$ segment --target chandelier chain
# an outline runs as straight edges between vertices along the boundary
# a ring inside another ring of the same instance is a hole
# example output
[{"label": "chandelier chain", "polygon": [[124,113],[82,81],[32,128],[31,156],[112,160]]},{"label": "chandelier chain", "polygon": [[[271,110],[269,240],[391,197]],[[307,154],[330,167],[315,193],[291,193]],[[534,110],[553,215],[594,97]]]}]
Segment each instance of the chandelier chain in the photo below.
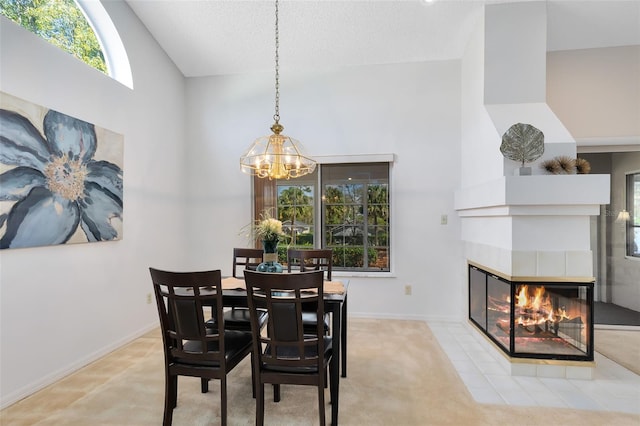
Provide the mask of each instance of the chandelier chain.
[{"label": "chandelier chain", "polygon": [[279,100],[280,96],[279,89],[279,31],[278,8],[278,0],[276,0],[275,3],[275,113],[273,117],[276,124],[278,124],[280,119],[279,108]]},{"label": "chandelier chain", "polygon": [[297,178],[314,172],[316,168],[316,162],[304,153],[304,148],[299,141],[281,134],[284,128],[279,122],[280,117],[279,104],[280,97],[279,64],[279,1],[275,0],[275,112],[273,117],[275,122],[271,127],[272,134],[258,138],[240,158],[241,171],[253,175],[258,178],[281,179]]}]

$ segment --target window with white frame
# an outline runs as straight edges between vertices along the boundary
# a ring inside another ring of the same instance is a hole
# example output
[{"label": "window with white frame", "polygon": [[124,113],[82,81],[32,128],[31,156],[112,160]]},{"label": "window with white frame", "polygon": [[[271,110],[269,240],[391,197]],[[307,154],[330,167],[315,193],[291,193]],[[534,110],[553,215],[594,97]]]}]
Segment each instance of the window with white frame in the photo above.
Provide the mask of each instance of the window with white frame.
[{"label": "window with white frame", "polygon": [[[275,215],[283,224],[283,230],[290,236],[289,247],[308,248],[331,248],[333,252],[333,268],[337,271],[368,272],[390,272],[390,238],[391,234],[390,203],[391,198],[389,180],[390,162],[372,162],[368,163],[351,163],[319,164],[314,173],[297,179],[268,181],[256,178],[254,182],[254,207],[257,218],[266,210],[275,210]],[[286,244],[279,247],[279,261],[286,262]]]}]

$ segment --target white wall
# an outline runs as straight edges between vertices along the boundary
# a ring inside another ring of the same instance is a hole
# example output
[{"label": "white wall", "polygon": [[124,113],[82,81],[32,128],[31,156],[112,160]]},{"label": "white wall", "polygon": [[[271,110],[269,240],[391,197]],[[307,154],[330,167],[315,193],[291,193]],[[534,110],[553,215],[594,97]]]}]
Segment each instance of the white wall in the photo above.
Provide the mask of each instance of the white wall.
[{"label": "white wall", "polygon": [[534,2],[507,3],[488,5],[485,9],[484,80],[484,104],[517,104],[521,103],[532,104],[545,102],[545,75],[546,63],[545,58],[546,48],[547,18],[545,2],[534,1]]},{"label": "white wall", "polygon": [[640,144],[640,45],[610,48],[587,49],[557,52],[550,52],[547,57],[547,102],[579,143],[591,141],[611,143],[615,142]]},{"label": "white wall", "polygon": [[131,90],[2,17],[0,23],[0,90],[7,93],[79,118],[124,135],[124,194],[123,237],[122,241],[6,250],[0,251],[0,371],[1,407],[6,406],[121,345],[157,324],[156,305],[146,303],[147,294],[152,292],[148,266],[178,268],[185,262],[185,213],[184,79],[123,2],[104,2],[122,37],[131,62],[135,89]]},{"label": "white wall", "polygon": [[[397,156],[392,171],[393,236],[392,249],[394,277],[378,278],[350,277],[349,310],[351,315],[411,318],[458,318],[464,304],[459,294],[462,279],[455,266],[460,257],[459,224],[453,209],[453,191],[459,180],[460,61],[357,67],[319,74],[297,73],[281,73],[281,121],[287,134],[302,141],[312,156],[393,153]],[[239,157],[256,137],[269,133],[274,109],[273,74],[267,73],[191,79],[187,81],[188,138],[192,148],[189,155],[190,185],[190,267],[199,268],[213,265],[230,274],[231,247],[248,244],[238,233],[251,219],[250,178],[239,172]],[[413,296],[404,295],[405,284],[413,285]],[[449,225],[440,225],[441,214],[449,215]]]},{"label": "white wall", "polygon": [[484,105],[484,64],[485,26],[484,19],[480,19],[479,23],[471,36],[462,59],[461,83],[462,87],[461,132],[461,187],[463,188],[484,183],[504,176],[504,161],[499,149],[501,141],[501,137],[494,125]]}]

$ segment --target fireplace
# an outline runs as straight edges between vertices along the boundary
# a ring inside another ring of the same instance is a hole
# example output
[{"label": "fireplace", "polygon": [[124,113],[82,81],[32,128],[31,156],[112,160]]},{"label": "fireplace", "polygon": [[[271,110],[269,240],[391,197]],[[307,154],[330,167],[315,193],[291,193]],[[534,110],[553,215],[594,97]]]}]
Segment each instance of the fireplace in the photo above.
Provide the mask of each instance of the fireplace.
[{"label": "fireplace", "polygon": [[555,279],[539,277],[523,279],[517,278],[512,280],[485,270],[478,266],[469,264],[469,320],[510,357],[523,358],[586,361],[593,361],[593,282],[574,282],[569,278],[561,278]]}]

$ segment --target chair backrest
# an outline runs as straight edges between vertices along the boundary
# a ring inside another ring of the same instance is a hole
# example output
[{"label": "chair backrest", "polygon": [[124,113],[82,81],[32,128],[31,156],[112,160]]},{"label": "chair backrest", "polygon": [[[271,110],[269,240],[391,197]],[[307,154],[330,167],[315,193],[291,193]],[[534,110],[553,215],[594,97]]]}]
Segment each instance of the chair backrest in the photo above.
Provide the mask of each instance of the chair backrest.
[{"label": "chair backrest", "polygon": [[[244,267],[241,269],[248,269],[255,270],[259,264],[263,262],[263,250],[255,248],[233,248],[233,263],[232,276],[237,278],[237,270],[239,266]],[[241,278],[243,273],[240,273]]]},{"label": "chair backrest", "polygon": [[290,248],[287,252],[287,263],[288,272],[291,272],[293,266],[299,266],[300,272],[303,272],[313,270],[322,270],[326,271],[326,278],[329,282],[332,277],[333,253],[332,249],[294,249]]},{"label": "chair backrest", "polygon": [[[254,354],[258,356],[258,365],[263,369],[281,371],[307,369],[311,372],[323,372],[323,356],[325,348],[323,321],[324,312],[323,293],[323,271],[315,271],[292,274],[267,273],[245,270],[244,272],[247,291],[248,303],[250,309],[254,343]],[[303,312],[314,312],[317,317],[317,329],[315,333],[305,334],[302,317]],[[255,310],[265,308],[268,315],[266,333],[260,333]]]},{"label": "chair backrest", "polygon": [[223,324],[221,270],[194,272],[170,272],[150,268],[153,285],[160,321],[163,339],[166,363],[170,364],[174,362],[195,363],[203,362],[211,366],[218,365],[225,370],[224,327],[212,328],[207,328],[204,309],[210,306],[218,324]]}]

